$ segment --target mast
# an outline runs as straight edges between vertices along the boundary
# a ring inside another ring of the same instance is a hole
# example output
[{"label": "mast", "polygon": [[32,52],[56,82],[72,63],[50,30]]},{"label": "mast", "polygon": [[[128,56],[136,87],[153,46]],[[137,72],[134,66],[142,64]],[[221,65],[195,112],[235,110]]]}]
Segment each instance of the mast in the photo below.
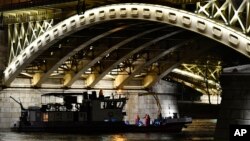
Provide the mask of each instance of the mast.
[{"label": "mast", "polygon": [[19,102],[14,98],[11,96],[9,97],[14,100],[14,101],[20,105],[22,111],[26,111],[27,109],[24,108],[19,98]]}]

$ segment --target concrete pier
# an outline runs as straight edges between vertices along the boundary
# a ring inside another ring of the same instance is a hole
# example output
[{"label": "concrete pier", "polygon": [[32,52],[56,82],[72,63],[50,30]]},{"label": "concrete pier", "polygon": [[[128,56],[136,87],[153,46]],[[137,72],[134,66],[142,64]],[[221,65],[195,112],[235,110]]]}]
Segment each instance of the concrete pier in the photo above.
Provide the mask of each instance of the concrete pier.
[{"label": "concrete pier", "polygon": [[[138,114],[142,121],[145,114],[149,114],[151,118],[151,122],[155,119],[157,118],[159,106],[158,108],[157,103],[154,97],[153,98],[153,93],[148,92],[146,93],[134,93],[130,95],[129,94],[129,99],[126,108],[127,115],[128,115],[125,120],[129,121],[130,123],[134,123],[135,116]],[[153,90],[152,90],[157,96],[161,105],[162,110],[161,111],[163,117],[168,117],[173,116],[173,113],[177,113],[179,115],[176,96],[177,88],[176,84],[165,81],[160,81],[153,86]]]},{"label": "concrete pier", "polygon": [[3,31],[5,30],[0,29],[0,88],[2,85],[3,72],[5,68],[7,55],[6,56],[7,52],[6,54],[7,46],[7,36],[5,32]]},{"label": "concrete pier", "polygon": [[242,125],[250,125],[250,86],[249,88],[250,80],[250,65],[246,65],[244,66],[239,66],[226,69],[224,69],[224,71],[222,75],[220,80],[222,88],[222,100],[218,119],[215,134],[215,140],[218,141],[228,141],[229,139],[229,128],[231,124]]}]

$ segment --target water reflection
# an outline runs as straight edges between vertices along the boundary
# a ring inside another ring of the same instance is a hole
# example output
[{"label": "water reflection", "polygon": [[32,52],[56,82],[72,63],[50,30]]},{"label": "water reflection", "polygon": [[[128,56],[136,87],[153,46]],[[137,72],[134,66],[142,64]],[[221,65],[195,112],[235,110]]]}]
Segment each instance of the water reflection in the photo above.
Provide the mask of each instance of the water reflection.
[{"label": "water reflection", "polygon": [[5,132],[0,132],[0,141],[143,141],[196,141],[209,141],[213,140],[213,135],[216,122],[216,120],[194,120],[192,124],[186,129],[181,133],[174,134],[158,133],[133,133],[111,134],[90,135],[86,135],[59,134],[45,133],[25,133]]},{"label": "water reflection", "polygon": [[114,141],[127,141],[127,138],[123,135],[113,135],[111,140]]}]

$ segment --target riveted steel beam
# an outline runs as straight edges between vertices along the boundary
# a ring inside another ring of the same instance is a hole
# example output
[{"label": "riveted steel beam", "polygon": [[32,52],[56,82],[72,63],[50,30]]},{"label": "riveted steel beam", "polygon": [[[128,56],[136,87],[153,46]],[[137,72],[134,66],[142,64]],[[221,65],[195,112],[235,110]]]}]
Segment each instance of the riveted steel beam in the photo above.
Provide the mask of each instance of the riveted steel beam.
[{"label": "riveted steel beam", "polygon": [[155,56],[153,58],[146,62],[142,62],[135,66],[135,67],[129,75],[125,75],[125,78],[124,75],[120,75],[123,78],[121,79],[120,80],[119,79],[119,76],[117,76],[116,81],[115,79],[114,84],[118,79],[120,81],[115,84],[115,87],[118,89],[122,89],[123,86],[130,80],[139,72],[143,69],[147,67],[168,54],[173,52],[183,46],[188,42],[190,41],[184,41],[180,43],[171,47],[170,48],[165,50],[166,51],[163,51]]},{"label": "riveted steel beam", "polygon": [[[85,42],[76,48],[75,51],[68,51],[68,53],[59,60],[50,61],[49,63],[52,64],[48,66],[52,66],[45,72],[47,73],[43,74],[43,78],[42,76],[41,79],[34,84],[32,85],[36,87],[40,87],[40,85],[47,79],[48,79],[51,74],[52,73],[61,65],[70,57],[74,55],[79,51],[87,47],[93,43],[109,35],[124,29],[128,27],[129,26],[120,26],[122,27],[118,27],[110,30],[90,39],[89,41]],[[86,62],[82,62],[84,63],[83,66],[84,66],[88,63]]]},{"label": "riveted steel beam", "polygon": [[209,49],[209,47],[214,45],[215,44],[210,44],[210,45],[203,47],[192,47],[187,50],[189,51],[182,52],[185,54],[182,54],[180,60],[179,60],[175,62],[171,62],[164,65],[161,65],[161,68],[156,70],[150,71],[148,73],[148,77],[147,74],[144,78],[143,82],[143,86],[146,88],[151,88],[153,85],[166,76],[170,73],[171,73],[172,70],[176,68],[180,65],[186,61],[193,59],[199,55],[200,55]]},{"label": "riveted steel beam", "polygon": [[[182,79],[180,79],[176,77],[170,77],[171,79],[175,81],[185,85],[191,88],[192,88],[197,91],[203,94],[203,95],[207,95],[207,91],[205,89],[207,88],[203,87],[202,87],[198,85],[196,85],[192,82],[187,81]],[[211,89],[209,89],[209,94],[214,95],[218,95],[220,92],[214,89],[209,88]]]},{"label": "riveted steel beam", "polygon": [[189,72],[178,69],[174,69],[174,71],[173,69],[170,75],[170,77],[172,76],[180,78],[182,78],[191,82],[197,83],[201,86],[205,88],[206,88],[206,83],[207,83],[209,88],[220,89],[220,84],[212,80],[210,80],[204,77],[197,75],[193,74]]},{"label": "riveted steel beam", "polygon": [[157,42],[161,41],[170,37],[178,34],[184,31],[182,30],[177,30],[179,31],[175,31],[171,33],[169,33],[165,35],[152,40],[136,48],[118,60],[112,63],[112,65],[109,65],[96,79],[92,84],[87,87],[93,87],[106,75],[114,68],[122,62],[126,60],[127,58],[140,51]]},{"label": "riveted steel beam", "polygon": [[126,39],[115,45],[114,45],[108,49],[104,51],[97,56],[93,60],[89,60],[88,63],[81,67],[79,71],[72,77],[71,81],[68,81],[70,82],[64,84],[64,87],[68,87],[74,83],[72,82],[75,82],[84,72],[95,64],[103,58],[109,54],[113,51],[132,41],[141,37],[147,34],[149,34],[156,31],[166,28],[167,27],[160,27],[152,29],[151,29],[147,31],[140,33],[127,39]]}]

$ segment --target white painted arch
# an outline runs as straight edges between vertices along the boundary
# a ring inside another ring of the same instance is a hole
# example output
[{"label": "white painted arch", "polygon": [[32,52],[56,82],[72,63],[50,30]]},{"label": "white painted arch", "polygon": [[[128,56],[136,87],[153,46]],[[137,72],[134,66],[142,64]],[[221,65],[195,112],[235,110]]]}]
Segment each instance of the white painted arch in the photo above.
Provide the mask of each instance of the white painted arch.
[{"label": "white painted arch", "polygon": [[[200,34],[208,37],[216,41],[224,44],[249,57],[250,53],[250,38],[244,34],[229,27],[212,20],[205,17],[200,16],[194,13],[189,12],[169,7],[157,5],[140,3],[124,3],[118,4],[104,6],[88,10],[82,15],[76,15],[69,18],[63,21],[56,25],[39,37],[33,42],[14,59],[7,67],[4,72],[4,85],[8,86],[23,69],[33,60],[40,54],[47,49],[53,44],[64,37],[95,24],[107,21],[126,19],[136,19],[152,21],[164,23],[183,28]],[[80,51],[75,49],[74,51]]]}]

